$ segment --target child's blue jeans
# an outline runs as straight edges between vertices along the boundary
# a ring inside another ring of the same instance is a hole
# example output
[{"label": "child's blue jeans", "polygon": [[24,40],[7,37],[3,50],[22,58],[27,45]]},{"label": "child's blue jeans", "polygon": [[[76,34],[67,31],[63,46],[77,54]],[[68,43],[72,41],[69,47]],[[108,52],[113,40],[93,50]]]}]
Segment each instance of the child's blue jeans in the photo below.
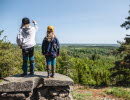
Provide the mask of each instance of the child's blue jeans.
[{"label": "child's blue jeans", "polygon": [[33,74],[34,72],[35,64],[34,59],[35,61],[34,56],[34,47],[30,47],[32,48],[22,49],[23,60],[23,64],[22,69],[25,75],[26,73],[27,75],[28,69],[28,57],[30,61],[30,73]]},{"label": "child's blue jeans", "polygon": [[47,65],[50,65],[55,66],[56,64],[56,58],[54,57],[46,57],[46,61]]}]

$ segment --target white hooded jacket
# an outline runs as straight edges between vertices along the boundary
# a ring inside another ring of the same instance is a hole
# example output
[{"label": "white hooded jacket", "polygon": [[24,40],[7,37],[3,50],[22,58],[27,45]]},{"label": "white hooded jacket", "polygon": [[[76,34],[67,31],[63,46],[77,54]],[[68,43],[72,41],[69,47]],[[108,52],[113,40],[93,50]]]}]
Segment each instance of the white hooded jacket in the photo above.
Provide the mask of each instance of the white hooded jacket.
[{"label": "white hooded jacket", "polygon": [[17,36],[17,44],[22,47],[22,49],[34,47],[32,46],[36,45],[35,38],[36,31],[38,30],[38,27],[36,23],[34,23],[34,27],[29,26],[27,27],[25,26],[19,30],[19,32]]}]

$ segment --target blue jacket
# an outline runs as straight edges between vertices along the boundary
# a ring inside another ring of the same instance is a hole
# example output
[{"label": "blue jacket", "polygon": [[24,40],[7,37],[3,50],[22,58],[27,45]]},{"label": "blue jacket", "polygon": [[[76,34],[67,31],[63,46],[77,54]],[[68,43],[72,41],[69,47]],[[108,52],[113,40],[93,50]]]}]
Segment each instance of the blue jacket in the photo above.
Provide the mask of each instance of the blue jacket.
[{"label": "blue jacket", "polygon": [[47,58],[47,56],[51,57],[55,57],[59,56],[60,50],[60,45],[58,40],[55,36],[54,39],[50,41],[48,41],[45,37],[42,43],[42,54],[46,56]]}]

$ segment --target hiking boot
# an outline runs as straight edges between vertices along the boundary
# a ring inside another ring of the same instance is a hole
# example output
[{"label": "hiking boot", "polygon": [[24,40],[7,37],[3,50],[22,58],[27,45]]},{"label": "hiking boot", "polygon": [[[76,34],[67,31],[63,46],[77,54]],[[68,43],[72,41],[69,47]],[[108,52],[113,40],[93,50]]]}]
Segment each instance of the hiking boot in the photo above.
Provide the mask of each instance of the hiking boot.
[{"label": "hiking boot", "polygon": [[53,73],[50,77],[54,78],[54,77]]},{"label": "hiking boot", "polygon": [[23,77],[27,75],[27,74],[28,73],[24,73],[19,76]]},{"label": "hiking boot", "polygon": [[29,76],[30,75],[34,75],[34,72],[30,72]]},{"label": "hiking boot", "polygon": [[55,70],[55,66],[54,65],[50,66],[52,67],[51,74],[52,72],[51,77],[54,78]]},{"label": "hiking boot", "polygon": [[50,78],[50,65],[47,65],[47,78]]},{"label": "hiking boot", "polygon": [[50,78],[50,73],[51,72],[47,71],[47,78]]}]

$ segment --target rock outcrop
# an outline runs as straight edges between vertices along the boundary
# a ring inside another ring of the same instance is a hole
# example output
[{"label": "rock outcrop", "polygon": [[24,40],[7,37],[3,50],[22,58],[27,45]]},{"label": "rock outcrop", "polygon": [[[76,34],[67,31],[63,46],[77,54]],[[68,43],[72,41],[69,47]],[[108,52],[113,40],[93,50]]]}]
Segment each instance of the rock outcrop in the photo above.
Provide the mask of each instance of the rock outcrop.
[{"label": "rock outcrop", "polygon": [[72,91],[71,87],[72,87],[74,83],[72,79],[64,75],[59,74],[57,73],[55,74],[55,78],[48,78],[46,77],[47,73],[45,72],[35,72],[35,75],[27,75],[24,77],[20,77],[20,75],[13,75],[15,76],[5,78],[5,80],[0,83],[0,100],[72,100],[72,97],[70,92]]}]

